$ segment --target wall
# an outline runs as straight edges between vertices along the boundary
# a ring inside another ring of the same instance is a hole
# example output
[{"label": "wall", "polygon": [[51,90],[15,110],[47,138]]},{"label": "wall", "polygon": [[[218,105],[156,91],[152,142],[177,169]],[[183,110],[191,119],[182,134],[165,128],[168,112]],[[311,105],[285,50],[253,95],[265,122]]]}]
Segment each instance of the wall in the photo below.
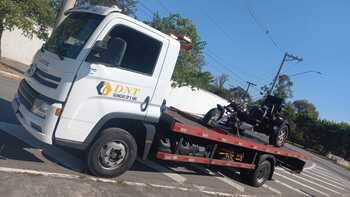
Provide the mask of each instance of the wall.
[{"label": "wall", "polygon": [[204,115],[206,112],[215,107],[216,107],[217,104],[226,105],[228,102],[224,99],[218,96],[207,91],[201,89],[197,89],[193,90],[189,87],[185,86],[187,87],[174,88],[170,88],[170,90],[166,97],[167,105],[168,106],[172,106],[187,112],[189,112],[200,115]]},{"label": "wall", "polygon": [[[166,97],[167,102],[167,106],[171,106],[175,107],[184,111],[202,115],[212,108],[216,107],[216,104],[220,104],[224,105],[228,102],[222,98],[204,90],[197,89],[193,90],[189,87],[181,87],[179,88],[170,88],[170,90]],[[2,55],[7,58],[12,59],[25,64],[30,65],[33,57],[37,50],[39,50],[43,43],[44,42],[40,40],[34,35],[32,39],[24,37],[18,29],[11,32],[7,31],[4,32],[2,40]]]},{"label": "wall", "polygon": [[39,39],[35,36],[32,37],[34,38],[28,38],[24,36],[23,36],[21,31],[17,29],[14,29],[16,30],[10,32],[8,31],[4,31],[2,37],[2,41],[1,45],[2,49],[2,56],[7,58],[12,59],[25,64],[30,65],[33,57],[36,52],[36,51],[40,49],[43,43],[43,41]]}]

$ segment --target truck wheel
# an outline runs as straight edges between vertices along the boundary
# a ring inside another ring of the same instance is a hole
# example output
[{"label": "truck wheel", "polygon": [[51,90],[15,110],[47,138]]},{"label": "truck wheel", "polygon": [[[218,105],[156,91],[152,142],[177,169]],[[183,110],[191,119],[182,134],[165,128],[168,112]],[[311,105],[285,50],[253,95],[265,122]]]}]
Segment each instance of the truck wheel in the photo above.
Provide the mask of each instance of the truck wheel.
[{"label": "truck wheel", "polygon": [[248,183],[249,184],[255,187],[259,187],[261,186],[269,179],[271,171],[271,164],[267,159],[259,164],[255,170],[248,173],[246,173],[242,174],[246,177],[243,177]]},{"label": "truck wheel", "polygon": [[209,110],[205,115],[203,119],[203,123],[208,126],[214,127],[215,126],[215,122],[219,119],[221,115],[221,111],[217,108],[212,108],[214,109]]},{"label": "truck wheel", "polygon": [[118,128],[109,128],[104,130],[103,130],[101,134],[97,140],[93,143],[89,151],[87,160],[89,169],[92,174],[96,176],[109,177],[113,177],[118,176],[125,172],[133,165],[137,155],[137,145],[132,135],[126,131],[122,129]]},{"label": "truck wheel", "polygon": [[285,143],[287,139],[288,135],[289,129],[288,125],[284,124],[277,128],[279,129],[273,131],[270,135],[269,140],[269,144],[273,145],[277,147],[282,147]]}]

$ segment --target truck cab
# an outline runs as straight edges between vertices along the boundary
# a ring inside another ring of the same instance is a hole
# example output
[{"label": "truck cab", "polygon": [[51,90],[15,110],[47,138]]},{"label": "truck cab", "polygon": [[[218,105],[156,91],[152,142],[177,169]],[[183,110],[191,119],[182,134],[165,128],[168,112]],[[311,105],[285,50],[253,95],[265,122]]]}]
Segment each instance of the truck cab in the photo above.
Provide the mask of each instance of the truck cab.
[{"label": "truck cab", "polygon": [[115,7],[86,6],[67,10],[65,19],[52,33],[49,39],[36,54],[30,69],[26,72],[25,77],[20,83],[16,96],[12,103],[17,118],[27,131],[39,140],[49,144],[56,144],[76,148],[87,151],[87,160],[90,171],[94,174],[100,176],[117,176],[129,169],[135,160],[137,152],[145,158],[150,148],[155,132],[155,125],[160,117],[164,106],[164,97],[168,91],[171,77],[176,63],[180,48],[180,44],[178,40],[132,18],[120,13],[120,9]]}]

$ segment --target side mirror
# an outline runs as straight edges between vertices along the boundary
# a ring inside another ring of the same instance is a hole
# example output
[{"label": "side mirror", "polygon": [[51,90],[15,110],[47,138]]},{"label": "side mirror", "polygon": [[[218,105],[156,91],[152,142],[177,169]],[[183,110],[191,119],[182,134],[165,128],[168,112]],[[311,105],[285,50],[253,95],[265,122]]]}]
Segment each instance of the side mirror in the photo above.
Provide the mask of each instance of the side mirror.
[{"label": "side mirror", "polygon": [[112,64],[116,66],[120,66],[121,64],[126,51],[127,46],[127,42],[123,39],[119,37],[114,37],[116,38],[111,38],[108,43],[107,49],[109,54],[111,55],[112,63]]}]

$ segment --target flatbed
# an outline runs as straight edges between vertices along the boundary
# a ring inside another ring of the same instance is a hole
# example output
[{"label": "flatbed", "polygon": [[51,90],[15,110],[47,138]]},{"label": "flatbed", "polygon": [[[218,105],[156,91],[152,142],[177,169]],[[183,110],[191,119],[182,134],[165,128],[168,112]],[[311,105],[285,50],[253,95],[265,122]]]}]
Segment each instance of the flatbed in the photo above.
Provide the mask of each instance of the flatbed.
[{"label": "flatbed", "polygon": [[[259,186],[263,184],[256,179],[257,173],[260,164],[266,161],[270,162],[271,169],[269,171],[268,178],[271,178],[275,167],[277,165],[288,169],[293,172],[300,173],[302,170],[308,157],[298,152],[284,148],[275,147],[265,142],[257,137],[242,135],[238,136],[222,129],[217,129],[209,128],[201,123],[201,118],[197,116],[184,112],[175,108],[170,107],[163,115],[160,122],[161,126],[160,128],[161,137],[170,139],[172,147],[171,151],[159,151],[155,154],[157,159],[178,162],[196,163],[201,164],[229,167],[238,169],[245,175],[249,177],[250,183],[254,186]],[[193,153],[183,154],[179,153],[178,147],[184,140],[189,143],[206,147],[208,154],[198,156]],[[251,176],[255,176],[255,180]]]}]

